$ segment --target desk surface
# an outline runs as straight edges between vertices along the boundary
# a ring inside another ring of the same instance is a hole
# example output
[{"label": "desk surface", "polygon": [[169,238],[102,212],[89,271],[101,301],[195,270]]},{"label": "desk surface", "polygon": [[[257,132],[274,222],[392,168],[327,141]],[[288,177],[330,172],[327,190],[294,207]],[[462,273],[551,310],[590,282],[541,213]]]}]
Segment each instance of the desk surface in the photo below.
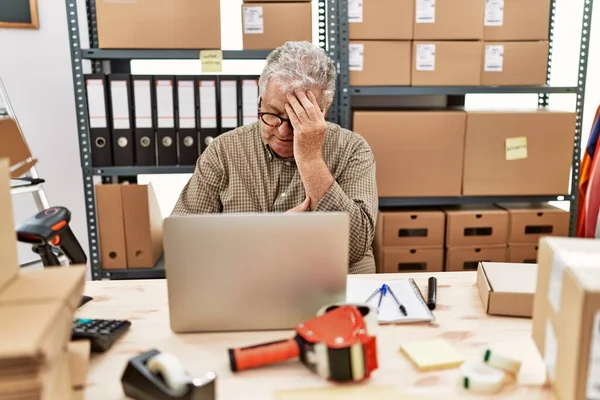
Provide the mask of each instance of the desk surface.
[{"label": "desk surface", "polygon": [[[86,393],[87,399],[124,399],[120,382],[120,378],[128,359],[151,348],[173,353],[180,358],[192,376],[211,371],[217,373],[217,399],[275,399],[275,390],[320,387],[331,385],[309,372],[300,362],[292,361],[286,363],[234,374],[229,369],[227,349],[291,337],[291,331],[193,334],[175,335],[169,329],[166,285],[164,279],[143,281],[92,281],[87,283],[85,293],[95,298],[77,312],[77,317],[127,319],[132,321],[132,328],[105,355],[92,355]],[[531,319],[492,317],[485,314],[477,290],[475,272],[446,272],[435,274],[368,275],[349,277],[353,279],[369,278],[386,279],[413,277],[423,292],[426,293],[427,278],[432,275],[438,276],[438,304],[435,311],[436,321],[430,324],[411,324],[380,326],[377,334],[379,367],[367,385],[395,385],[403,394],[420,396],[418,398],[444,399],[470,397],[459,385],[458,369],[427,372],[418,372],[397,349],[405,341],[444,338],[468,358],[477,357],[488,347],[521,359],[523,363],[518,382],[508,384],[497,398],[554,399],[545,380],[545,368],[530,336]]]}]

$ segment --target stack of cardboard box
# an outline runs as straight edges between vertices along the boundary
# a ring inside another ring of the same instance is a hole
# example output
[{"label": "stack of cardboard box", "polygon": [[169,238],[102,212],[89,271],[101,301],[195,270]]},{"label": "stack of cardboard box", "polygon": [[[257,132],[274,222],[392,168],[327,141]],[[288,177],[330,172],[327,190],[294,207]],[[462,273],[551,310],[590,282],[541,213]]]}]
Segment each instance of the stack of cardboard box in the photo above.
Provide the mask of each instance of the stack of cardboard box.
[{"label": "stack of cardboard box", "polygon": [[101,261],[102,268],[107,270],[114,269],[139,268],[154,268],[163,253],[163,218],[152,184],[124,184],[104,184],[96,185],[96,198]]},{"label": "stack of cardboard box", "polygon": [[548,50],[548,31],[550,0],[513,0],[495,1],[473,0],[387,0],[375,1],[349,0],[348,11],[350,50],[350,84],[354,86],[377,86],[382,85],[421,86],[534,85],[542,85],[546,83]]},{"label": "stack of cardboard box", "polygon": [[505,262],[507,258],[507,235],[509,220],[507,211],[491,205],[484,205],[468,206],[464,205],[451,208],[444,208],[447,218],[446,241],[446,271],[453,271],[476,270],[480,262]]},{"label": "stack of cardboard box", "polygon": [[289,41],[312,41],[312,7],[311,0],[287,0],[283,1],[273,0],[244,0],[241,6],[243,41],[243,48],[247,50],[270,50],[280,46]]},{"label": "stack of cardboard box", "polygon": [[600,240],[568,238],[545,238],[540,241],[536,291],[533,308],[532,334],[534,341],[546,364],[549,381],[558,400],[579,400],[600,398]]},{"label": "stack of cardboard box", "polygon": [[443,249],[445,222],[444,214],[441,210],[431,209],[411,209],[411,210],[379,212],[375,238],[375,253],[377,272],[382,273],[407,272],[439,272],[443,270],[443,261],[444,253]]},{"label": "stack of cardboard box", "polygon": [[78,266],[21,272],[17,260],[17,248],[9,183],[9,173],[8,160],[0,159],[0,247],[0,399],[71,399],[72,386],[68,346],[71,335],[73,314],[80,302],[85,280],[85,266]]},{"label": "stack of cardboard box", "polygon": [[570,213],[548,204],[501,204],[499,206],[508,211],[509,220],[508,239],[508,261],[516,263],[537,263],[537,258],[539,240],[545,236],[553,236],[564,237],[569,236]]}]

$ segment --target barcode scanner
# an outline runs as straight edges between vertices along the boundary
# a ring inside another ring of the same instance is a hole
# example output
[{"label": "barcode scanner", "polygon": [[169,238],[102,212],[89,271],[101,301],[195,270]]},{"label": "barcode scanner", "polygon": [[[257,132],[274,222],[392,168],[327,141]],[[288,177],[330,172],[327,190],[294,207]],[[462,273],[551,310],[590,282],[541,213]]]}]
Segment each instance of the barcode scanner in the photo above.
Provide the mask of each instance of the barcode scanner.
[{"label": "barcode scanner", "polygon": [[66,207],[53,207],[44,210],[33,216],[16,228],[17,238],[20,242],[29,243],[33,246],[32,250],[40,256],[44,266],[60,266],[60,262],[54,250],[56,247],[68,258],[71,264],[87,264],[87,257],[79,242],[76,238],[69,225],[71,218],[71,213]]}]

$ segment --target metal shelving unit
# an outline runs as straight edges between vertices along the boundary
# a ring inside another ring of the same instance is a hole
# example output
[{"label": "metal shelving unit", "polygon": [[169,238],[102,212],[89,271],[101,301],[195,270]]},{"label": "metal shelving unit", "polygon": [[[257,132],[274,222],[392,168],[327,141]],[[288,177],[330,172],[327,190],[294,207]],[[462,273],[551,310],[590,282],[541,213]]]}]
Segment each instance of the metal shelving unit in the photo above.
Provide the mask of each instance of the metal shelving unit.
[{"label": "metal shelving unit", "polygon": [[570,233],[574,235],[577,222],[577,209],[583,113],[592,14],[593,0],[585,0],[583,8],[577,86],[550,86],[552,66],[553,47],[556,10],[556,0],[551,0],[548,38],[549,42],[549,50],[546,85],[542,86],[418,86],[350,86],[349,81],[348,35],[347,0],[338,0],[340,42],[345,50],[340,52],[341,77],[338,89],[339,94],[340,124],[346,128],[351,128],[351,101],[353,97],[372,96],[448,96],[448,103],[456,106],[465,105],[465,96],[469,94],[537,94],[539,107],[548,107],[550,94],[576,94],[576,125],[574,129],[574,143],[570,194],[541,196],[518,196],[454,197],[380,198],[379,207],[437,206],[507,202],[533,202],[570,201]]},{"label": "metal shelving unit", "polygon": [[[329,120],[351,128],[351,98],[363,96],[445,96],[454,104],[464,104],[464,96],[471,94],[491,93],[498,94],[516,93],[523,94],[537,94],[540,107],[548,106],[550,93],[575,94],[577,119],[575,134],[571,194],[542,196],[458,197],[380,198],[379,207],[432,206],[486,203],[535,201],[545,202],[567,200],[571,205],[571,231],[575,228],[577,216],[577,195],[584,97],[593,0],[585,0],[580,48],[579,73],[577,87],[549,86],[552,61],[552,48],[556,7],[555,0],[551,0],[551,8],[549,34],[550,49],[548,61],[548,74],[547,85],[538,87],[522,86],[515,87],[481,86],[451,87],[406,87],[392,86],[362,87],[350,86],[349,75],[348,0],[316,0],[318,4],[318,45],[325,49],[338,66],[338,78],[336,96],[329,112]],[[77,115],[77,124],[83,179],[92,279],[139,279],[164,277],[164,265],[160,262],[152,269],[102,270],[100,262],[94,183],[94,177],[101,177],[105,182],[144,174],[168,174],[193,173],[194,166],[106,167],[95,167],[91,165],[91,152],[85,89],[83,61],[90,60],[93,73],[129,73],[131,60],[198,59],[200,49],[176,49],[110,50],[98,48],[95,0],[85,0],[88,32],[80,32],[76,0],[65,0]],[[269,54],[268,50],[253,51],[243,50],[223,50],[223,58],[227,60],[252,60],[263,59]],[[80,42],[82,33],[89,37],[89,48],[83,49]]]},{"label": "metal shelving unit", "polygon": [[[88,32],[80,32],[77,4],[78,0],[65,0],[74,86],[77,117],[77,125],[85,199],[86,216],[88,228],[89,251],[92,279],[134,279],[161,278],[165,275],[163,262],[159,261],[153,269],[102,270],[100,260],[94,182],[94,177],[101,177],[106,182],[123,178],[135,178],[142,174],[169,174],[192,173],[195,166],[158,166],[94,167],[91,163],[91,152],[83,62],[88,59],[91,63],[93,73],[131,73],[130,62],[134,60],[182,60],[199,59],[199,49],[99,49],[95,0],[85,0]],[[335,61],[340,59],[339,33],[337,27],[339,19],[338,8],[335,0],[318,0],[318,43]],[[223,50],[223,60],[259,60],[267,57],[271,50]],[[337,97],[329,113],[329,119],[334,122],[339,122],[339,111]],[[89,48],[82,48],[81,41],[82,34],[89,37]]]}]

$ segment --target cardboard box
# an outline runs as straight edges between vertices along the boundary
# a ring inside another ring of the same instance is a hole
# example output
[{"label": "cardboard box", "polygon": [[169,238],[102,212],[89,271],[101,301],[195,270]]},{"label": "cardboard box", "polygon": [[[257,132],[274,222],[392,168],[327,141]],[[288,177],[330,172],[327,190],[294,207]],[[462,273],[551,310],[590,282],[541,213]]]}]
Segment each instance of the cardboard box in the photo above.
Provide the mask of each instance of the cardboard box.
[{"label": "cardboard box", "polygon": [[549,48],[549,43],[546,41],[530,41],[528,42],[485,42],[483,54],[484,58],[481,75],[481,85],[488,86],[503,86],[510,85],[514,86],[525,85],[530,85],[534,86],[546,84],[547,72],[547,63]]},{"label": "cardboard box", "polygon": [[271,50],[280,46],[289,41],[312,41],[312,14],[310,2],[278,3],[262,3],[241,4],[243,40],[243,50]]},{"label": "cardboard box", "polygon": [[100,261],[102,269],[127,269],[127,258],[123,212],[122,192],[121,185],[113,184],[100,184],[95,186],[97,215],[100,256]]},{"label": "cardboard box", "polygon": [[377,179],[379,197],[442,196],[460,196],[461,188],[465,124],[465,113],[460,111],[356,111],[354,114],[353,129],[365,138],[373,151],[377,164]]},{"label": "cardboard box", "polygon": [[467,113],[464,166],[463,195],[475,196],[482,195],[517,195],[564,195],[570,191],[570,175],[573,149],[576,114],[571,112],[550,111],[540,109],[531,111],[471,111]]},{"label": "cardboard box", "polygon": [[483,42],[474,41],[470,42],[442,41],[414,41],[411,84],[415,86],[480,86],[483,57]]},{"label": "cardboard box", "polygon": [[405,247],[435,247],[439,248],[443,247],[444,241],[445,219],[444,214],[441,210],[431,209],[411,209],[413,210],[391,211],[381,211],[378,213],[377,232],[376,234],[382,246]]},{"label": "cardboard box", "polygon": [[30,150],[15,119],[9,118],[0,118],[0,159],[7,158],[10,164],[10,171],[11,177],[16,178],[21,176],[31,169],[37,163],[37,159],[33,158]]},{"label": "cardboard box", "polygon": [[508,211],[489,205],[462,205],[464,206],[448,207],[444,209],[447,219],[446,242],[446,246],[492,245],[495,244],[507,245],[508,219]]},{"label": "cardboard box", "polygon": [[480,246],[448,247],[446,251],[446,271],[473,271],[477,269],[480,262],[507,262],[507,249],[506,245],[489,245],[487,246]]},{"label": "cardboard box", "polygon": [[504,0],[501,2],[486,2],[485,17],[484,21],[483,36],[484,40],[503,41],[548,40],[550,13],[550,0]]},{"label": "cardboard box", "polygon": [[[533,312],[533,304],[536,285],[537,273],[537,265],[533,264],[504,263],[483,262],[479,264],[477,272],[477,283],[480,296],[487,314],[493,315],[519,317],[531,317]],[[514,278],[518,276],[518,280]]]},{"label": "cardboard box", "polygon": [[377,86],[384,85],[409,86],[411,82],[411,57],[412,45],[410,41],[351,41],[349,45],[350,81],[350,86]]},{"label": "cardboard box", "polygon": [[56,393],[62,393],[60,382],[64,381],[64,367],[61,373],[61,360],[71,335],[72,319],[81,297],[85,280],[86,265],[74,265],[67,268],[55,268],[27,271],[20,271],[17,259],[17,248],[9,181],[9,166],[8,159],[0,159],[0,222],[0,253],[2,257],[0,264],[0,319],[1,323],[0,336],[0,398],[33,398],[50,399]]},{"label": "cardboard box", "polygon": [[163,219],[159,205],[152,184],[145,185],[121,185],[122,193],[123,213],[127,254],[127,262],[128,268],[153,268],[161,257],[163,253]]},{"label": "cardboard box", "polygon": [[482,39],[483,33],[484,0],[437,0],[434,2],[416,0],[416,4],[413,35],[415,40],[459,40]]},{"label": "cardboard box", "polygon": [[542,236],[560,236],[565,237],[569,236],[570,214],[569,212],[545,203],[530,204],[526,203],[517,203],[499,204],[499,206],[508,211],[509,217],[509,229],[508,242],[513,244],[524,243],[537,244]]},{"label": "cardboard box", "polygon": [[220,0],[179,0],[175,2],[167,0],[144,0],[130,1],[96,0],[96,7],[99,48],[122,48],[135,49],[150,48],[195,49],[221,49]]},{"label": "cardboard box", "polygon": [[[548,320],[553,310],[558,311],[563,303],[561,301],[563,286],[563,272],[566,268],[570,268],[591,265],[600,268],[600,240],[593,239],[545,237],[540,239],[538,255],[538,272],[534,302],[532,330],[532,337],[541,355],[545,356]],[[552,337],[549,342],[550,347],[554,347]]]},{"label": "cardboard box", "polygon": [[509,243],[508,248],[508,262],[513,263],[521,263],[536,264],[537,262],[538,245],[528,244],[513,244]]},{"label": "cardboard box", "polygon": [[376,262],[378,273],[393,273],[416,272],[439,272],[443,271],[443,259],[444,255],[443,248],[405,248],[389,247],[387,248],[382,248],[379,256]]},{"label": "cardboard box", "polygon": [[348,5],[349,39],[370,40],[368,39],[381,40],[411,40],[413,37],[413,18],[415,14],[415,5],[414,0],[383,0],[371,1],[349,0]]},{"label": "cardboard box", "polygon": [[552,389],[559,400],[577,400],[600,399],[600,259],[596,258],[596,265],[592,267],[586,267],[582,266],[565,269],[562,274],[562,293],[560,301],[560,309],[557,313],[553,313],[546,323],[546,347],[545,360]]}]

